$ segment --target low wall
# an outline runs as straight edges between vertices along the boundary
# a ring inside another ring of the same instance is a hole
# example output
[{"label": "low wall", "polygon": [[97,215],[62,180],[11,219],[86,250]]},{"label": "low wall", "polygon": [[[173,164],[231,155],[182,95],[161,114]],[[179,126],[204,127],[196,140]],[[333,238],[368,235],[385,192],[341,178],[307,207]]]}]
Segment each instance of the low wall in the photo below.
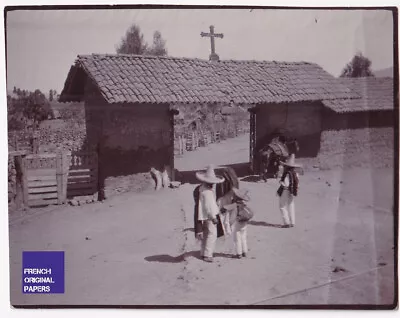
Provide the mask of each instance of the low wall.
[{"label": "low wall", "polygon": [[[62,125],[62,127],[46,127],[40,128],[34,132],[39,141],[40,152],[52,152],[58,150],[78,150],[84,145],[86,138],[86,129],[85,125]],[[17,131],[8,133],[9,145],[9,151],[16,150],[16,142],[18,145],[19,150],[24,149],[29,149],[29,142],[33,132],[25,131]]]},{"label": "low wall", "polygon": [[385,128],[370,128],[347,130],[333,130],[323,131],[321,137],[321,147],[318,156],[319,166],[323,169],[358,167],[372,167],[376,168],[393,167],[394,159],[394,131],[393,127],[387,127]]}]

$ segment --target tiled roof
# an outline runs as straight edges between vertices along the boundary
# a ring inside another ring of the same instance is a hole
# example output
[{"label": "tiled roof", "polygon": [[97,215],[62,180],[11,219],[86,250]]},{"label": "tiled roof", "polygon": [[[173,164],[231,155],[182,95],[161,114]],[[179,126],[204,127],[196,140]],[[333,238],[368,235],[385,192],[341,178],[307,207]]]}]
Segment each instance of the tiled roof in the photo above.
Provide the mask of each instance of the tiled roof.
[{"label": "tiled roof", "polygon": [[61,95],[61,101],[73,100],[73,96],[77,97],[77,87],[81,86],[78,76],[82,76],[82,70],[95,81],[101,93],[108,103],[230,103],[228,102],[251,104],[326,100],[340,98],[358,98],[359,96],[343,85],[335,78],[316,64],[303,62],[236,61],[232,60],[220,61],[212,61],[196,59],[126,55],[94,55],[78,56],[76,63],[71,69]]},{"label": "tiled roof", "polygon": [[344,112],[349,112],[373,110],[389,110],[394,108],[393,78],[388,78],[362,77],[364,78],[340,78],[337,80],[362,96],[360,99],[340,99],[323,101],[324,105],[339,113]]}]

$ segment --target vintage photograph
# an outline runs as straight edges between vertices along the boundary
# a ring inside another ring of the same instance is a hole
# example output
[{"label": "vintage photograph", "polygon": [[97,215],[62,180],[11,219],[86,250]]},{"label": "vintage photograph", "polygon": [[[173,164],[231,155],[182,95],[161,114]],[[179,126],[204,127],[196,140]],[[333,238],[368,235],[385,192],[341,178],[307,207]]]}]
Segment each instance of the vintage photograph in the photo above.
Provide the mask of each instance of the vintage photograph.
[{"label": "vintage photograph", "polygon": [[5,7],[7,95],[9,256],[10,268],[10,304],[15,307],[71,307],[96,306],[162,308],[255,308],[396,309],[398,301],[397,264],[399,131],[397,27],[397,8],[311,8],[140,6],[118,7],[31,7]]}]

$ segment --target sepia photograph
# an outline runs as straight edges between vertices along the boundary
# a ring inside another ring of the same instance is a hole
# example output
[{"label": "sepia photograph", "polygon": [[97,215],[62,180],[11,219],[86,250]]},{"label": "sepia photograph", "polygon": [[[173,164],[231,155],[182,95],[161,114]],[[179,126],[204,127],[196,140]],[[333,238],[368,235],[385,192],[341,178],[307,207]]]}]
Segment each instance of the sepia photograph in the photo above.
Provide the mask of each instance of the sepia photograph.
[{"label": "sepia photograph", "polygon": [[170,6],[80,6],[10,6],[4,8],[5,34],[8,155],[8,209],[10,305],[15,308],[68,308],[99,307],[128,308],[396,309],[398,305],[398,273],[397,262],[399,146],[398,11],[396,7],[337,8]]}]

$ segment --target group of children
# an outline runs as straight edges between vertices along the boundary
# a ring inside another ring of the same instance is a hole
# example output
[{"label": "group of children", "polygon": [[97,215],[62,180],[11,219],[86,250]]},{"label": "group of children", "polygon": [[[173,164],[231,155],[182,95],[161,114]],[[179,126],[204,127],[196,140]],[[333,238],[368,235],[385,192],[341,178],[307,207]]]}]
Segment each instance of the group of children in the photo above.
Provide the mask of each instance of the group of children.
[{"label": "group of children", "polygon": [[[202,183],[194,190],[194,199],[195,203],[194,216],[194,226],[196,238],[201,241],[200,257],[207,262],[213,262],[213,255],[217,238],[224,235],[232,235],[235,247],[236,258],[240,259],[247,256],[248,251],[247,238],[247,224],[253,218],[254,213],[247,203],[250,199],[247,189],[239,189],[239,183],[235,172],[230,168],[223,168],[222,178],[216,175],[213,166],[209,166],[204,172],[196,172],[196,178]],[[297,196],[299,183],[298,175],[295,169],[301,167],[295,163],[294,155],[291,155],[286,162],[281,162],[283,169],[282,175],[280,179],[280,186],[277,192],[279,199],[279,207],[282,214],[283,222],[283,227],[293,227],[295,223],[295,214],[294,197]]]}]

